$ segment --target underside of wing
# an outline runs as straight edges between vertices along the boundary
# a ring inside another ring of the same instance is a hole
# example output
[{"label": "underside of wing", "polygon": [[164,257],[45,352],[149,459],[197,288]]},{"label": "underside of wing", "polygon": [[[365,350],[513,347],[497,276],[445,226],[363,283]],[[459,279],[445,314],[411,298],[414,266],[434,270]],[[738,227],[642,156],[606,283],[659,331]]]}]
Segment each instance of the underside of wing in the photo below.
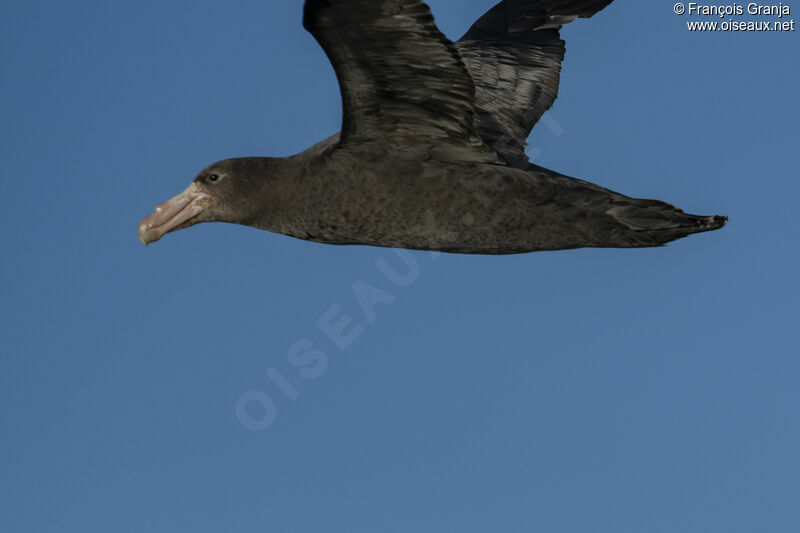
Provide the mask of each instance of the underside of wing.
[{"label": "underside of wing", "polygon": [[476,92],[476,128],[484,142],[501,154],[511,164],[525,169],[529,161],[525,153],[526,140],[533,127],[556,100],[560,80],[561,64],[565,54],[565,44],[559,34],[560,26],[580,17],[588,18],[609,5],[612,0],[504,0],[480,18],[456,44],[475,86]]},{"label": "underside of wing", "polygon": [[343,99],[342,143],[375,138],[410,139],[428,138],[449,139],[463,142],[476,137],[474,127],[474,106],[475,88],[456,48],[437,28],[428,5],[418,0],[306,0],[303,25],[316,38],[327,54],[337,74]]}]

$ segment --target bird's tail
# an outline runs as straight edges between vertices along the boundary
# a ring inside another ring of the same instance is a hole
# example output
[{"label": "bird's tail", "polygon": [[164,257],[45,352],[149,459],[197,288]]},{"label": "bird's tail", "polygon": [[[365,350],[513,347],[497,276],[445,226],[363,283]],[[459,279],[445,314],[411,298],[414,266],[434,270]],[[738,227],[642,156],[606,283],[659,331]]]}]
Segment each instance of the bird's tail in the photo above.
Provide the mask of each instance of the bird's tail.
[{"label": "bird's tail", "polygon": [[702,216],[689,214],[678,208],[665,202],[654,200],[646,200],[623,197],[612,200],[612,208],[605,212],[615,219],[617,223],[625,227],[635,236],[632,246],[659,246],[695,233],[717,230],[725,226],[728,218],[724,216]]}]

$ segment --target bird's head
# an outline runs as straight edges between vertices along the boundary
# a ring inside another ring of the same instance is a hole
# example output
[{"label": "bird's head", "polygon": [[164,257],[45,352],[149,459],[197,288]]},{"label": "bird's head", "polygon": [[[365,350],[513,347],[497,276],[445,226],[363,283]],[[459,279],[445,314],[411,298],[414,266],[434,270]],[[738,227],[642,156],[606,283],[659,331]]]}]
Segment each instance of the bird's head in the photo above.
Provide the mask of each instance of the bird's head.
[{"label": "bird's head", "polygon": [[154,213],[147,216],[138,224],[138,238],[146,245],[158,240],[165,234],[203,222],[226,222],[248,224],[256,214],[259,203],[253,200],[264,185],[265,160],[259,158],[241,158],[221,161],[213,164],[200,172],[188,188],[169,200],[157,206]]}]

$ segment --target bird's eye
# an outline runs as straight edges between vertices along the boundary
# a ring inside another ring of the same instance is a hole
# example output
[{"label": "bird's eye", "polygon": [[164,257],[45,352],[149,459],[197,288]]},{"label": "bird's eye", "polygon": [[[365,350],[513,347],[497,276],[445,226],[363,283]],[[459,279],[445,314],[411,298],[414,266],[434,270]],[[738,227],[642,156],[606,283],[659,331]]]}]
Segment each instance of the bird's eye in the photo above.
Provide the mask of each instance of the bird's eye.
[{"label": "bird's eye", "polygon": [[219,180],[219,175],[215,174],[212,174],[208,176],[208,180],[211,182],[215,182]]}]

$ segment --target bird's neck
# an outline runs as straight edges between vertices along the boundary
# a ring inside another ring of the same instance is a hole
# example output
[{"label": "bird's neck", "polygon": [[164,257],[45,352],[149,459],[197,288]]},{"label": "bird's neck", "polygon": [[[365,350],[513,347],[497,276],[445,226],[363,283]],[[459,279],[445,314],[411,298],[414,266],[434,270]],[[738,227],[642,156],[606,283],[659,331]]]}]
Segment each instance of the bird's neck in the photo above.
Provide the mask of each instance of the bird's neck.
[{"label": "bird's neck", "polygon": [[327,210],[326,200],[329,176],[324,175],[324,154],[304,152],[295,156],[270,160],[261,179],[261,191],[253,197],[258,198],[262,204],[255,219],[246,221],[246,225],[273,232],[303,238],[313,235],[322,216],[322,212]]}]

